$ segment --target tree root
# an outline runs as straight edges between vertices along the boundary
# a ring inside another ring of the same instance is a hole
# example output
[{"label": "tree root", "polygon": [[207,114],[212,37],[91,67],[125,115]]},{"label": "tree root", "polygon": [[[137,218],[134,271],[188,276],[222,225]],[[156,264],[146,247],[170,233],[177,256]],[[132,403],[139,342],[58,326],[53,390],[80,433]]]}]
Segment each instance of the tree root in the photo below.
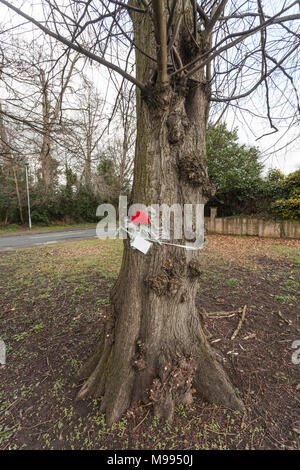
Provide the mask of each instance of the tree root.
[{"label": "tree root", "polygon": [[195,387],[202,397],[208,402],[222,405],[235,410],[244,411],[245,409],[243,402],[237,395],[235,390],[223,368],[214,356],[211,348],[208,344],[206,338],[201,338],[200,345],[199,344],[200,354],[196,359],[197,363],[197,367],[195,375]]},{"label": "tree root", "polygon": [[104,393],[105,387],[105,382],[112,354],[112,346],[105,338],[101,340],[96,352],[90,359],[86,365],[81,369],[77,377],[86,380],[79,391],[76,397],[76,401],[83,399],[87,396],[100,397]]},{"label": "tree root", "polygon": [[[183,404],[189,405],[193,402],[191,389],[195,387],[201,396],[207,401],[223,405],[229,408],[244,411],[244,406],[234,389],[222,367],[214,357],[212,352],[206,341],[197,348],[197,356],[178,356],[176,364],[172,367],[166,367],[167,363],[160,358],[160,370],[157,377],[153,379],[152,384],[148,392],[148,400],[152,403],[155,416],[168,422],[172,422],[176,406]],[[125,374],[120,371],[120,375],[124,378],[118,382],[117,377],[112,377],[111,370],[113,359],[113,345],[103,337],[96,352],[80,372],[80,377],[84,377],[90,372],[89,376],[77,394],[76,401],[88,396],[97,397],[103,396],[101,407],[101,412],[105,412],[108,426],[110,426],[119,419],[121,415],[132,403],[131,398],[133,394],[135,381],[134,377],[140,373],[132,367],[131,373]],[[94,368],[96,360],[98,361]]]},{"label": "tree root", "polygon": [[[151,347],[146,348],[141,338],[126,337],[128,354],[118,355],[115,340],[115,335],[113,329],[106,330],[102,337],[95,353],[81,369],[77,377],[81,380],[85,380],[77,395],[76,400],[82,399],[88,396],[97,397],[102,397],[101,406],[101,412],[105,412],[107,425],[110,426],[117,421],[125,410],[139,399],[152,403],[154,412],[158,418],[171,422],[176,408],[180,404],[191,404],[193,386],[206,401],[222,405],[232,409],[244,411],[244,405],[237,395],[224,370],[215,357],[199,323],[198,327],[187,331],[182,342],[185,352],[180,347],[176,337],[164,337],[154,351]],[[195,316],[197,323],[200,320]],[[120,338],[124,339],[123,333]]]},{"label": "tree root", "polygon": [[88,363],[84,364],[78,372],[76,378],[78,381],[88,379],[88,378],[92,373],[96,367],[101,357],[102,352],[104,344],[104,337],[102,336],[98,346],[95,352],[90,358],[87,362]]}]

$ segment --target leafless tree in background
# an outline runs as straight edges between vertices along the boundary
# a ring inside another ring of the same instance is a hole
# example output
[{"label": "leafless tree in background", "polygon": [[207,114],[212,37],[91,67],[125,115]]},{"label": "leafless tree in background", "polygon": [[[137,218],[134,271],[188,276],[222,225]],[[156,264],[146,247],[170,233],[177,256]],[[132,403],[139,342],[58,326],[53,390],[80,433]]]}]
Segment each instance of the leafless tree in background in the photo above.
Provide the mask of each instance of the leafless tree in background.
[{"label": "leafless tree in background", "polygon": [[107,118],[104,110],[105,102],[95,87],[87,77],[81,73],[80,78],[81,87],[72,95],[69,106],[64,108],[65,114],[63,135],[66,141],[65,148],[69,149],[71,153],[70,157],[73,162],[74,167],[80,175],[80,180],[86,185],[92,185],[93,181],[93,174],[95,170],[95,166],[99,158],[100,146],[103,146],[102,138]]},{"label": "leafless tree in background", "polygon": [[2,41],[3,61],[4,61],[1,84],[2,93],[5,97],[2,106],[2,115],[12,127],[21,127],[22,131],[11,145],[24,156],[36,156],[41,168],[41,175],[45,190],[50,190],[54,183],[57,168],[59,163],[53,154],[55,145],[59,144],[61,131],[63,104],[67,90],[75,73],[75,66],[80,54],[69,52],[65,53],[54,45],[53,41],[47,41],[47,46],[43,47],[33,41],[23,41],[17,38],[13,44],[5,44],[9,38],[14,39],[14,37],[6,35],[6,39]]},{"label": "leafless tree in background", "polygon": [[135,87],[125,81],[121,86],[115,81],[115,86],[118,92],[112,112],[106,128],[107,132],[106,143],[102,152],[102,158],[112,159],[118,178],[118,184],[120,193],[126,193],[132,181],[134,156],[134,151],[136,136],[136,119],[135,96]]}]

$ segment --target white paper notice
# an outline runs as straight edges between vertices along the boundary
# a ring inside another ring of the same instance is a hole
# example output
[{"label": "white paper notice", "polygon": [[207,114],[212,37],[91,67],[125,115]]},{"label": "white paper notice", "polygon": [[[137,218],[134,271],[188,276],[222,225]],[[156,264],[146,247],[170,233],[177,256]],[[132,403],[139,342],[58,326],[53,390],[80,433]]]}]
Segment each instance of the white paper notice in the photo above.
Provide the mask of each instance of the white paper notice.
[{"label": "white paper notice", "polygon": [[140,251],[145,254],[147,253],[152,244],[143,238],[139,236],[136,236],[134,240],[131,242],[131,246],[134,248],[138,249]]}]

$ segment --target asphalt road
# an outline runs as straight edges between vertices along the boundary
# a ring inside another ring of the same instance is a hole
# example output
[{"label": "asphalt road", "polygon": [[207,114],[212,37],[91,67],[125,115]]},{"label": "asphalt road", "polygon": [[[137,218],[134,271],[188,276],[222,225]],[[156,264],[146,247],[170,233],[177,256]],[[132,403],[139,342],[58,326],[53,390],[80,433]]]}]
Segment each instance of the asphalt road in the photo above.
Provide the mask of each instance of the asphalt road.
[{"label": "asphalt road", "polygon": [[3,236],[0,237],[0,251],[4,251],[13,250],[20,248],[27,247],[31,247],[39,245],[49,245],[59,243],[59,242],[80,240],[96,238],[96,227],[92,228],[85,228],[78,230],[70,230],[53,232],[20,234],[16,235],[12,234]]}]

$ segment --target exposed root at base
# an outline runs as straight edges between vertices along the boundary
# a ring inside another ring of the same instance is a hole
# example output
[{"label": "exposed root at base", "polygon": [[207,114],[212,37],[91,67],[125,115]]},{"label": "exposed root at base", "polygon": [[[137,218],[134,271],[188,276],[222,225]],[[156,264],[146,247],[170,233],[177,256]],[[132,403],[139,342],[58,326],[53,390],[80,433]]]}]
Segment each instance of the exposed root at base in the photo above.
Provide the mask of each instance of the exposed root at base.
[{"label": "exposed root at base", "polygon": [[107,338],[103,337],[94,355],[80,372],[80,377],[86,377],[86,373],[90,373],[78,393],[75,400],[80,400],[88,396],[97,397],[103,396],[101,404],[101,412],[105,412],[107,425],[110,426],[119,419],[123,412],[132,405],[132,396],[146,398],[153,405],[154,415],[159,419],[172,422],[176,407],[180,404],[190,405],[192,401],[192,388],[193,386],[206,401],[223,405],[229,408],[244,411],[244,405],[236,393],[225,372],[214,356],[209,346],[205,340],[197,349],[197,354],[186,356],[176,353],[176,362],[171,361],[173,356],[167,357],[161,353],[159,359],[158,375],[152,379],[151,387],[147,390],[136,390],[136,378],[140,372],[145,373],[145,368],[139,369],[133,366],[132,362],[125,374],[120,369],[116,375],[111,373],[113,360],[113,344]]}]

